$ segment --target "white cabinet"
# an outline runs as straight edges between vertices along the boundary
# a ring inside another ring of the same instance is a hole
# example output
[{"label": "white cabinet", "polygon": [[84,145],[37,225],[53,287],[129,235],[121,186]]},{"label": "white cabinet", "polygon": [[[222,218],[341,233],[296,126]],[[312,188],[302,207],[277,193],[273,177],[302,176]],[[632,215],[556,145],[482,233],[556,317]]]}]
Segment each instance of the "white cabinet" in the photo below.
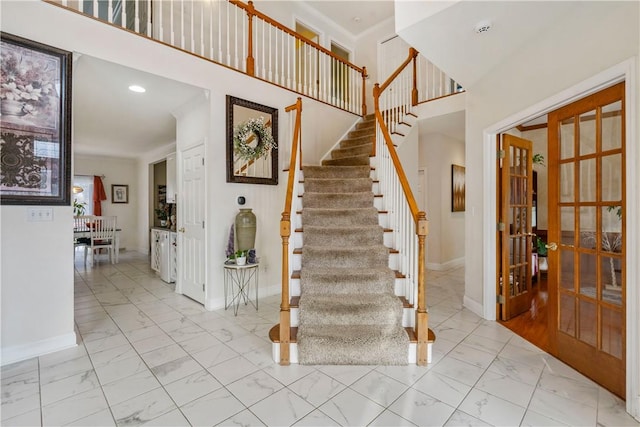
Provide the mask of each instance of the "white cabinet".
[{"label": "white cabinet", "polygon": [[176,203],[177,195],[177,179],[176,158],[176,154],[172,153],[166,157],[166,203]]},{"label": "white cabinet", "polygon": [[177,233],[161,229],[151,229],[151,269],[157,272],[162,280],[168,283],[175,282],[177,275]]}]

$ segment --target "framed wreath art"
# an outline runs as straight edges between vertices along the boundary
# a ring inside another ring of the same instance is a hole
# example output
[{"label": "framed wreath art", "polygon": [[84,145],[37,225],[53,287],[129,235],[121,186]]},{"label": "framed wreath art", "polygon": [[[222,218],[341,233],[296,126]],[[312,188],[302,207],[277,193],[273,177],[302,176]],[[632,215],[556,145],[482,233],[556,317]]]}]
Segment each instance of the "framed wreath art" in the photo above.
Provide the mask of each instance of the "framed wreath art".
[{"label": "framed wreath art", "polygon": [[271,134],[271,128],[265,125],[263,116],[256,118],[252,118],[236,126],[235,125],[233,138],[234,146],[234,153],[242,159],[249,161],[258,159],[269,154],[272,148],[278,147],[277,146]]},{"label": "framed wreath art", "polygon": [[227,129],[227,182],[262,184],[278,185],[278,113],[277,109],[227,95]]}]

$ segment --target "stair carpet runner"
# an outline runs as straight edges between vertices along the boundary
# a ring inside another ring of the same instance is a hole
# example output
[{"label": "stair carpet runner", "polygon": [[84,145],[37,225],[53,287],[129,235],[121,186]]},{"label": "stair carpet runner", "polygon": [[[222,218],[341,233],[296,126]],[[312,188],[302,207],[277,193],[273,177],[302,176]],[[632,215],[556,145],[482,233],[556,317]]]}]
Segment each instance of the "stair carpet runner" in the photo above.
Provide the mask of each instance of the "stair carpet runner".
[{"label": "stair carpet runner", "polygon": [[409,339],[402,325],[403,304],[394,293],[395,273],[388,267],[389,249],[383,245],[383,229],[378,223],[378,211],[374,206],[370,162],[375,130],[375,119],[369,115],[331,153],[331,159],[323,161],[322,166],[304,166],[304,193],[302,199],[303,246],[300,282],[299,319],[297,338],[299,364],[345,364],[398,365],[407,364]]}]

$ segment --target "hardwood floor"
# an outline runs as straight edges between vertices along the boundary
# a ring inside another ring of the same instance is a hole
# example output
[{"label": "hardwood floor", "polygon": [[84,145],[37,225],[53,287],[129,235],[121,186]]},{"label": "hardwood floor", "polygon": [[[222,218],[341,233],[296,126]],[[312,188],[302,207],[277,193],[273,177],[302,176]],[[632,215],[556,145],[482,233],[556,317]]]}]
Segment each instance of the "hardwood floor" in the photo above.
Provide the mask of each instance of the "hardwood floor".
[{"label": "hardwood floor", "polygon": [[546,274],[534,282],[533,291],[533,297],[530,309],[526,312],[514,318],[507,321],[500,321],[503,325],[516,333],[543,350],[548,352],[549,346],[547,330],[548,326],[548,294]]}]

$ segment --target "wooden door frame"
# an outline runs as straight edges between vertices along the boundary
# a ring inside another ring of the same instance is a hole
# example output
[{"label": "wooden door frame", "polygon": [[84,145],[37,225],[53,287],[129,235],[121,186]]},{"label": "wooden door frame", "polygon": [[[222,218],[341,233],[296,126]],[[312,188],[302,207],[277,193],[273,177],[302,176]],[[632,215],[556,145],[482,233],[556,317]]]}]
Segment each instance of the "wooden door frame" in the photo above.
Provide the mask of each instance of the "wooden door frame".
[{"label": "wooden door frame", "polygon": [[[637,167],[640,163],[640,147],[638,147],[638,116],[639,86],[636,59],[632,58],[621,63],[487,127],[483,132],[483,191],[485,202],[483,206],[483,253],[484,253],[482,278],[483,282],[483,304],[478,303],[465,296],[464,305],[489,320],[496,320],[496,293],[495,278],[497,273],[495,257],[490,255],[497,253],[496,239],[497,207],[495,146],[496,136],[516,126],[599,91],[616,83],[625,81],[626,112],[625,116],[627,149],[626,156],[626,198],[628,210],[626,254],[640,253],[640,194],[636,191],[640,186],[640,172]],[[629,286],[627,292],[627,314],[625,320],[627,324],[626,410],[630,414],[640,420],[640,288]],[[627,266],[627,283],[640,283],[640,265],[629,262]]]}]

